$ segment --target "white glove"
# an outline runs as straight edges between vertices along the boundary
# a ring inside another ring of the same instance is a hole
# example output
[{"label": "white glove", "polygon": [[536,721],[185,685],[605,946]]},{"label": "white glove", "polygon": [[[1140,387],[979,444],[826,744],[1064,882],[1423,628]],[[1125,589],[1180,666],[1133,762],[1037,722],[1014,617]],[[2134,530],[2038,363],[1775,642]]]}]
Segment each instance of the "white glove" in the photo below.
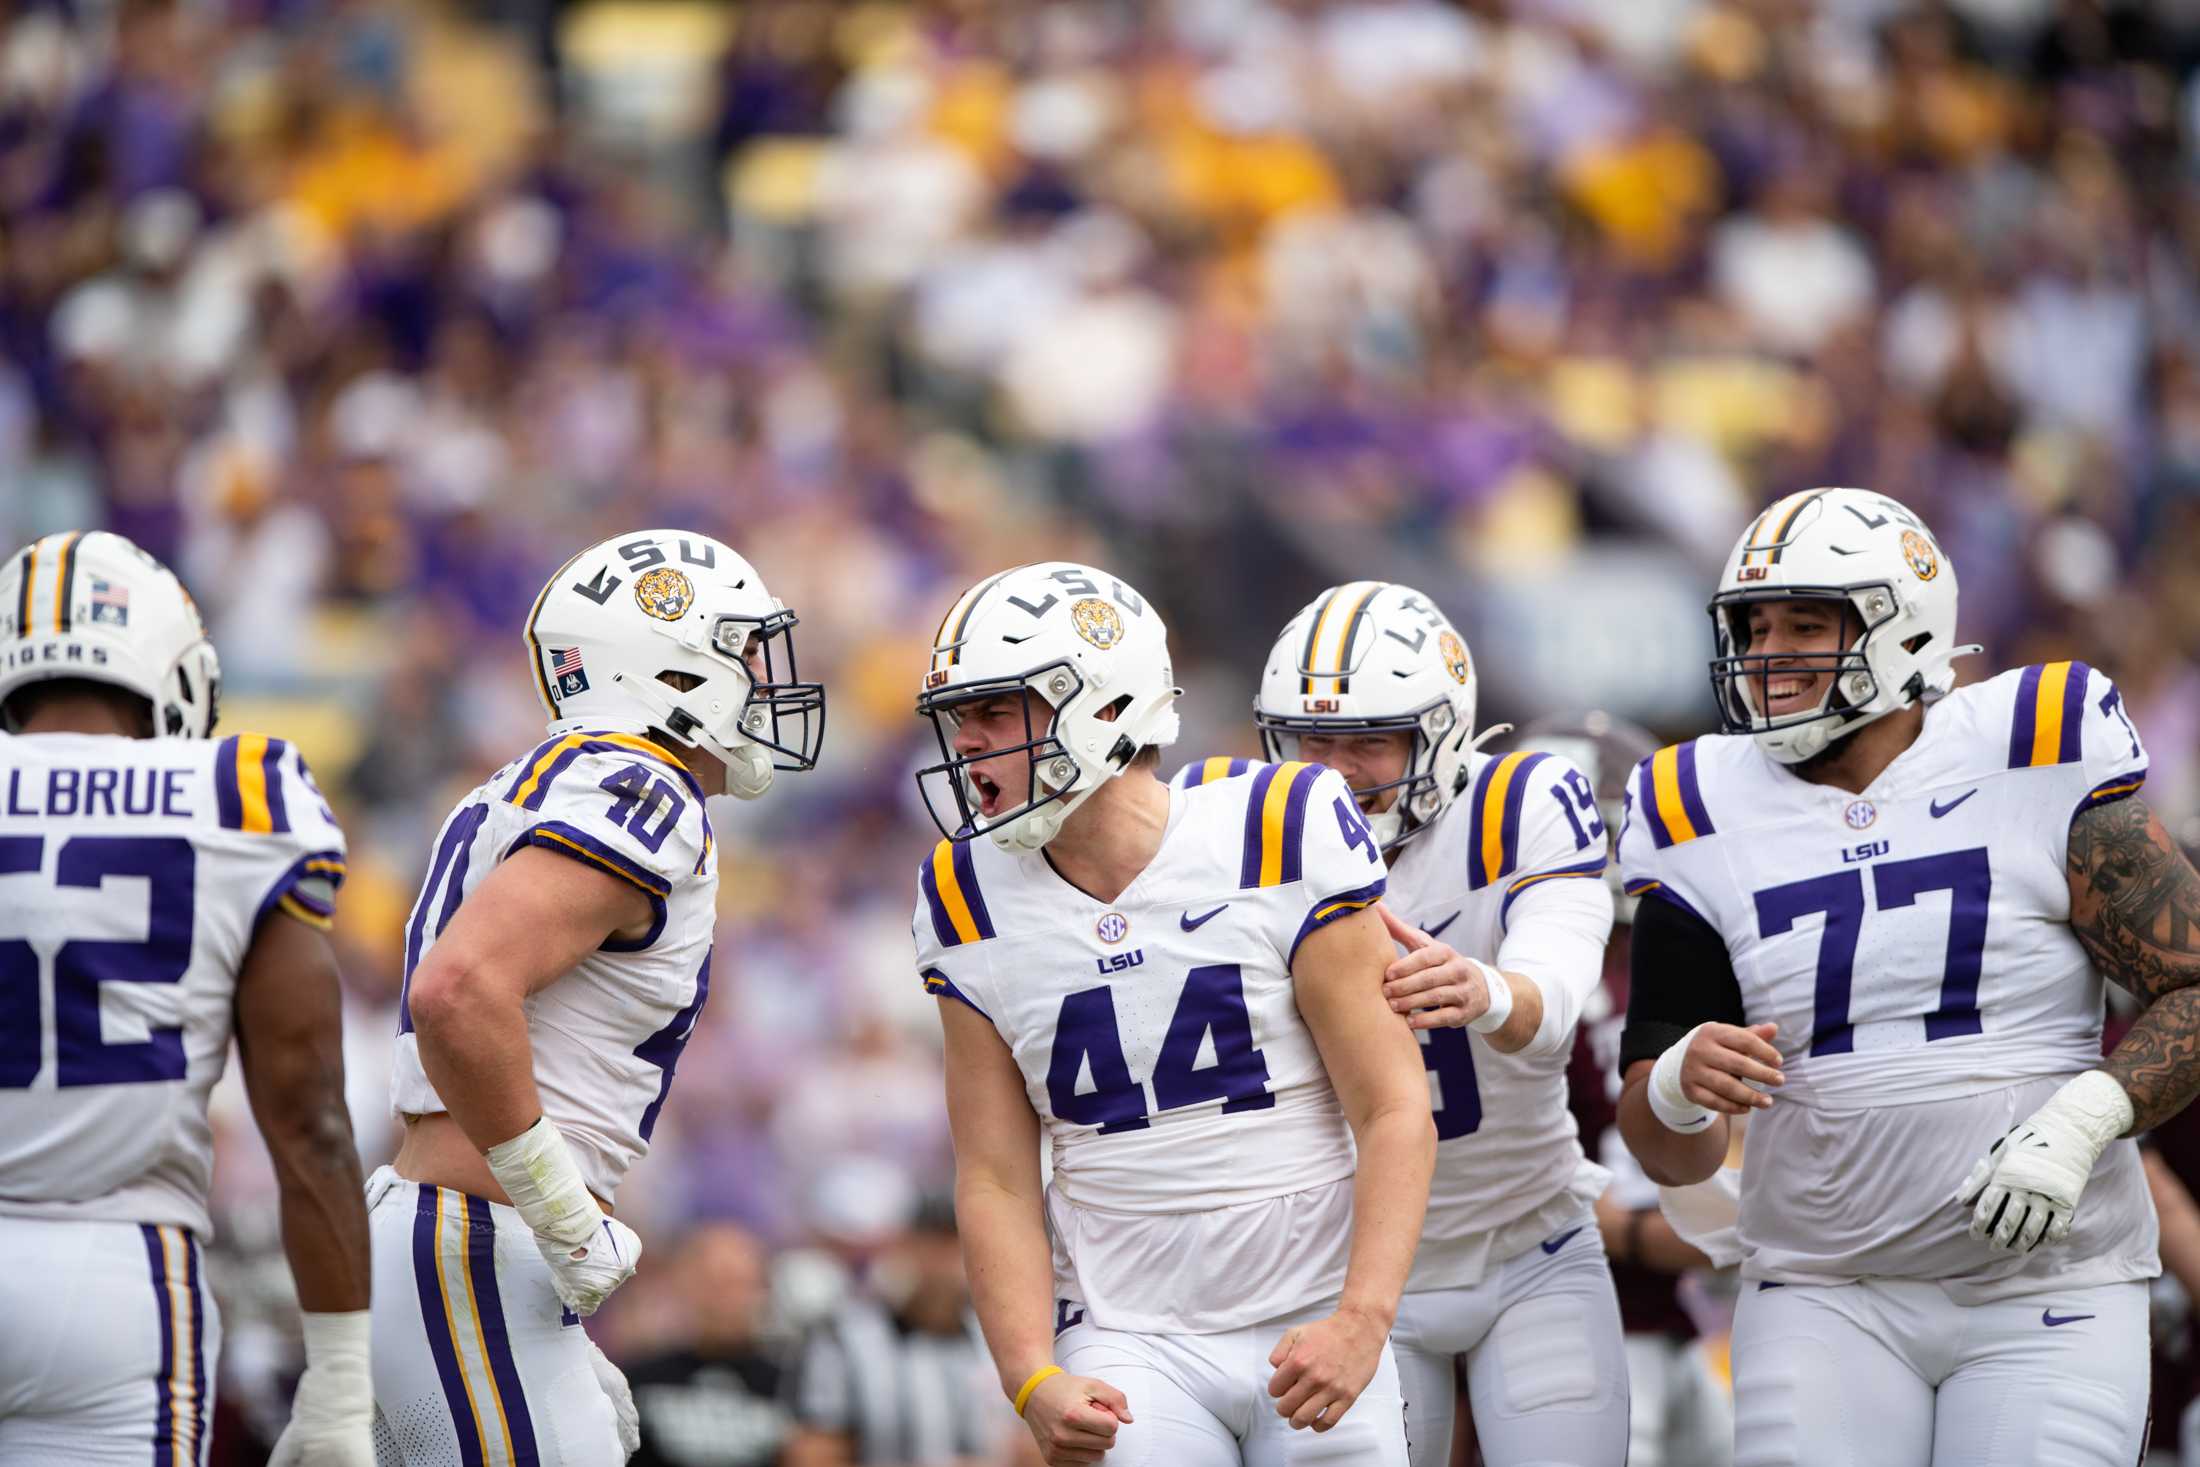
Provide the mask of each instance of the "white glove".
[{"label": "white glove", "polygon": [[589,1339],[587,1343],[593,1369],[599,1384],[610,1401],[616,1418],[618,1437],[625,1458],[629,1458],[638,1451],[640,1444],[639,1416],[628,1382],[622,1371],[606,1357],[593,1340]]},{"label": "white glove", "polygon": [[555,1290],[565,1305],[580,1315],[588,1315],[633,1274],[643,1245],[632,1229],[604,1213],[588,1191],[562,1133],[544,1116],[526,1131],[489,1149],[485,1156],[494,1175],[533,1234],[538,1248],[551,1270]]},{"label": "white glove", "polygon": [[377,1467],[372,1437],[373,1407],[369,1311],[303,1315],[306,1367],[295,1390],[290,1419],[273,1450],[269,1467]]},{"label": "white glove", "polygon": [[2083,1072],[2062,1087],[2030,1117],[2006,1133],[1973,1168],[1956,1195],[1957,1204],[1975,1208],[1968,1233],[1998,1251],[2029,1251],[2042,1242],[2054,1245],[2067,1238],[2081,1194],[2103,1149],[2132,1126],[2135,1116],[2129,1096],[2113,1077],[2098,1069]]}]

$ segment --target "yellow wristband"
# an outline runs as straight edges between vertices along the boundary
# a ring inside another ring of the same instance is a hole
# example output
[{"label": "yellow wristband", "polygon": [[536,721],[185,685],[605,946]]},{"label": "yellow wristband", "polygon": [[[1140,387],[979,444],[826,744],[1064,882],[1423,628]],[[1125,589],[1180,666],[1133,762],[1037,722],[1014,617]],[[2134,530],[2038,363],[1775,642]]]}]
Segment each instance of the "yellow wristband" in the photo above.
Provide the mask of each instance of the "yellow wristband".
[{"label": "yellow wristband", "polygon": [[1019,1418],[1023,1415],[1029,1399],[1039,1384],[1052,1376],[1065,1373],[1062,1367],[1051,1364],[1036,1371],[1022,1386],[1017,1393],[1014,1400],[1014,1408]]}]

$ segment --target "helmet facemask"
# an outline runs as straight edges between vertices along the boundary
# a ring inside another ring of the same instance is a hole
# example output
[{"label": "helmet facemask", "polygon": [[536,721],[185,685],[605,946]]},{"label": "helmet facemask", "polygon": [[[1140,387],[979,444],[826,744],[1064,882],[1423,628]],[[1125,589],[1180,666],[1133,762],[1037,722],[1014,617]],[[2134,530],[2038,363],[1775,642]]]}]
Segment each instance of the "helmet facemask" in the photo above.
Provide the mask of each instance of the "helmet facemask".
[{"label": "helmet facemask", "polygon": [[[1371,785],[1352,785],[1352,792],[1377,843],[1387,854],[1426,829],[1456,791],[1441,790],[1437,774],[1438,755],[1447,738],[1459,728],[1456,712],[1448,701],[1438,700],[1411,712],[1381,717],[1298,716],[1267,713],[1256,708],[1255,719],[1265,757],[1275,763],[1300,759],[1301,740],[1309,736],[1351,737],[1356,735],[1402,732],[1411,735],[1404,772],[1400,777]],[[1393,789],[1398,792],[1386,809],[1370,810],[1368,802]]]},{"label": "helmet facemask", "polygon": [[[1875,646],[1875,636],[1902,613],[1893,587],[1882,582],[1850,586],[1787,586],[1715,595],[1710,609],[1718,652],[1709,665],[1723,733],[1755,735],[1780,762],[1801,763],[1867,723],[1920,699],[1925,692],[1923,676],[1914,672],[1903,687],[1891,687],[1880,674],[1887,650],[1908,656],[1920,649]],[[1756,604],[1819,600],[1839,607],[1844,629],[1861,627],[1843,649],[1813,653],[1750,653],[1749,611]],[[1810,710],[1782,715],[1768,714],[1770,680],[1778,676],[1828,675],[1826,688]]]},{"label": "helmet facemask", "polygon": [[[1056,732],[1063,710],[1085,691],[1084,680],[1067,660],[1043,665],[1017,677],[961,684],[920,695],[916,712],[930,720],[942,753],[942,762],[919,769],[916,777],[928,812],[944,836],[960,840],[991,834],[1001,843],[1032,850],[1047,843],[1073,808],[1098,787]],[[990,699],[1022,695],[1023,736],[1019,742],[966,755],[957,754],[952,741],[962,722],[958,710]],[[976,766],[1020,754],[1025,757],[1028,780],[1025,800],[1017,806],[986,816]],[[1108,755],[1124,767],[1136,753],[1125,738]]]},{"label": "helmet facemask", "polygon": [[[765,614],[721,614],[713,619],[708,640],[695,650],[710,660],[711,672],[699,675],[692,665],[665,669],[652,683],[633,682],[630,692],[656,715],[657,726],[673,740],[706,750],[725,765],[727,792],[739,798],[754,799],[769,790],[775,770],[806,771],[816,766],[826,722],[823,685],[799,680],[792,631],[799,618],[784,609]],[[750,664],[752,654],[762,662],[761,672]]]}]

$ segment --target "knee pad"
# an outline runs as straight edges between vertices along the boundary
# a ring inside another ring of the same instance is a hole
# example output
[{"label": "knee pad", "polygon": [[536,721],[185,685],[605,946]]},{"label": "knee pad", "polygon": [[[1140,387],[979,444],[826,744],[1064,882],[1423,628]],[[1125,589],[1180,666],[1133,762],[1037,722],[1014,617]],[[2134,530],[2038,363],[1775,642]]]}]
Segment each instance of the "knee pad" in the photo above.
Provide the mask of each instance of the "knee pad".
[{"label": "knee pad", "polygon": [[1589,1336],[1589,1314],[1582,1301],[1564,1295],[1528,1299],[1507,1310],[1494,1328],[1487,1347],[1496,1349],[1502,1403],[1507,1412],[1522,1413],[1586,1405],[1601,1398],[1607,1385],[1596,1377],[1596,1355]]}]

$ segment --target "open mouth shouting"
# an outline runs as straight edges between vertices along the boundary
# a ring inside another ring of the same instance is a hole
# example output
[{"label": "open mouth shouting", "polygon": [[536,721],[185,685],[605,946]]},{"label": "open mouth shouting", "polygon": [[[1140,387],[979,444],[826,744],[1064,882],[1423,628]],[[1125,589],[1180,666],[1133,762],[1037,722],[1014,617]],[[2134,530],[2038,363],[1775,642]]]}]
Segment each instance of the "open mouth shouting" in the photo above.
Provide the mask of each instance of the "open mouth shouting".
[{"label": "open mouth shouting", "polygon": [[1002,807],[1001,788],[997,781],[983,773],[973,770],[970,774],[971,785],[978,798],[981,815],[990,817],[998,813]]}]

